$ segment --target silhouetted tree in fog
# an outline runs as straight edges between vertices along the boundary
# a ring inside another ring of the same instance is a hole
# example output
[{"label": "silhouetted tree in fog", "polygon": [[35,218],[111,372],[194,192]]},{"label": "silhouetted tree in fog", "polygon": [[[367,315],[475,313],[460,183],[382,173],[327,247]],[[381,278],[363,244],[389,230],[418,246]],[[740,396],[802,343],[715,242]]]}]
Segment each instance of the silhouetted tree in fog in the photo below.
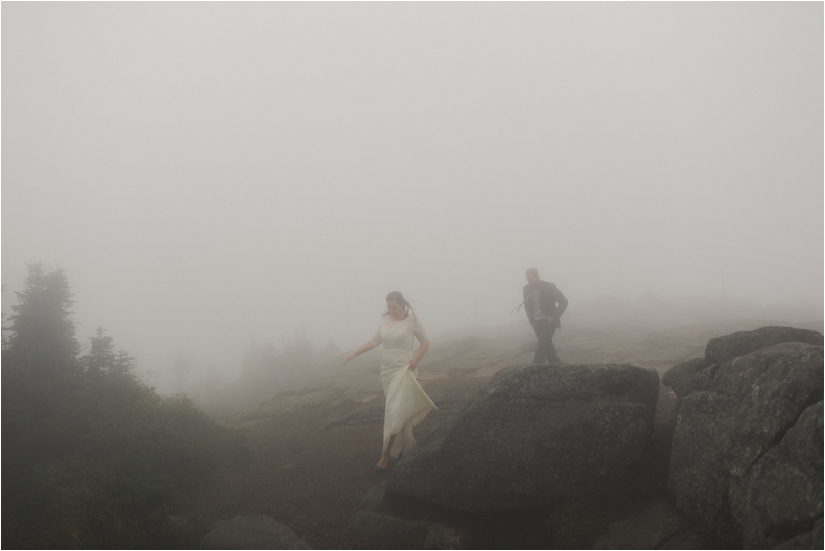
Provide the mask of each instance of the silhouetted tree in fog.
[{"label": "silhouetted tree in fog", "polygon": [[[22,466],[30,465],[31,456],[58,456],[71,447],[70,433],[77,417],[74,391],[80,387],[80,370],[77,356],[79,345],[75,338],[75,330],[69,309],[73,303],[66,273],[59,269],[47,272],[41,263],[28,265],[28,273],[23,291],[16,293],[19,303],[14,306],[7,349],[3,352],[2,371],[2,418],[3,449],[16,448],[16,453],[10,457],[4,452],[3,460],[20,461]],[[4,464],[3,475],[5,488],[7,471]]]},{"label": "silhouetted tree in fog", "polygon": [[106,372],[106,368],[114,363],[115,359],[115,354],[113,350],[113,338],[103,335],[105,330],[99,326],[95,336],[90,338],[91,344],[89,354],[80,359],[85,372],[86,377],[95,377],[101,375]]},{"label": "silhouetted tree in fog", "polygon": [[46,271],[41,263],[29,264],[24,291],[16,293],[19,304],[12,307],[15,313],[9,317],[12,323],[8,349],[11,361],[11,367],[17,371],[15,375],[32,379],[49,379],[70,377],[79,374],[77,358],[79,345],[75,338],[75,329],[69,309],[73,303],[66,273],[60,269]]},{"label": "silhouetted tree in fog", "polygon": [[335,356],[340,353],[340,348],[334,338],[331,337],[321,355],[322,355],[323,359],[328,359]]},{"label": "silhouetted tree in fog", "polygon": [[282,357],[285,370],[301,373],[305,372],[311,367],[314,362],[316,354],[314,345],[312,341],[307,335],[306,328],[301,328],[296,330],[293,338],[285,340],[284,344]]},{"label": "silhouetted tree in fog", "polygon": [[220,402],[233,403],[242,407],[251,404],[255,404],[272,396],[282,384],[285,374],[282,363],[282,356],[272,342],[260,344],[257,339],[251,338],[244,351],[242,361],[242,370],[238,380],[231,384],[227,394],[213,401],[211,407]]},{"label": "silhouetted tree in fog", "polygon": [[174,379],[173,386],[175,392],[181,394],[186,392],[190,374],[192,371],[192,365],[188,358],[184,353],[180,353],[177,357],[173,366],[173,375]]},{"label": "silhouetted tree in fog", "polygon": [[247,346],[242,360],[243,376],[250,379],[265,381],[271,381],[277,379],[278,366],[280,362],[280,356],[274,344],[270,342],[263,344],[259,344],[257,339],[252,338]]},{"label": "silhouetted tree in fog", "polygon": [[[0,322],[0,331],[2,334],[2,352],[5,353],[8,349],[8,344],[7,333],[10,328],[6,324],[7,319],[9,316],[4,312],[2,312],[2,322]],[[5,292],[6,285],[2,284],[0,287],[0,293]]]},{"label": "silhouetted tree in fog", "polygon": [[113,338],[102,334],[106,331],[100,327],[96,330],[96,335],[90,338],[91,344],[89,353],[80,359],[86,377],[94,377],[106,375],[125,377],[133,377],[134,360],[124,350],[114,351]]}]

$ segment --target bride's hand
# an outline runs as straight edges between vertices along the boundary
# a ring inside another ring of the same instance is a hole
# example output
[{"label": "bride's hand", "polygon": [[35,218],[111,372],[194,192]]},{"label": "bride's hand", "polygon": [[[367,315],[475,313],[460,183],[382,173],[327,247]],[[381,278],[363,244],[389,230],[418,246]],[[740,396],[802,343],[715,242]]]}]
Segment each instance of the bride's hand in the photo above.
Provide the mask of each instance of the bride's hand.
[{"label": "bride's hand", "polygon": [[356,356],[355,354],[351,354],[345,359],[342,365],[344,365],[349,361],[355,358]]},{"label": "bride's hand", "polygon": [[411,360],[409,364],[409,368],[412,372],[413,371],[416,369],[418,362],[417,360]]}]

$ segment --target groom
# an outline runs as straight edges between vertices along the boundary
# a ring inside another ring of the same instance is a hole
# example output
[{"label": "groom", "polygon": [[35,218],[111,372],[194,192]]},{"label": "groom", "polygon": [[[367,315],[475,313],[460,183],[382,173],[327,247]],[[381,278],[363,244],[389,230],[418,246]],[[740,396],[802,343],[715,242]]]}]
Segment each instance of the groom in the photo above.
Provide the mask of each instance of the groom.
[{"label": "groom", "polygon": [[523,289],[525,310],[529,320],[538,338],[538,346],[533,360],[533,364],[542,364],[546,361],[550,364],[562,364],[557,355],[552,340],[555,330],[560,327],[560,318],[568,305],[568,301],[557,287],[552,283],[540,280],[537,268],[528,268],[525,274],[528,283]]}]

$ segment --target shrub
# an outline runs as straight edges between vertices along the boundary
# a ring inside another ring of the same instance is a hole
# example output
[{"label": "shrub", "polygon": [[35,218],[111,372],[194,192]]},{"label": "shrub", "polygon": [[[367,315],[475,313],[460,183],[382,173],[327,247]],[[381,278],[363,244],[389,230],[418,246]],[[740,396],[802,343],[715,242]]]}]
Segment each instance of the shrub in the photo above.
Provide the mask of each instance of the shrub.
[{"label": "shrub", "polygon": [[15,474],[23,478],[13,492],[4,492],[4,517],[3,545],[17,547],[110,548],[166,546],[162,543],[181,539],[181,530],[169,525],[167,517],[173,505],[196,491],[214,468],[236,459],[243,448],[238,434],[211,421],[185,397],[164,398],[132,381],[132,389],[123,388],[123,382],[99,381],[77,396],[81,422],[74,432],[75,451],[57,460],[36,462],[26,472],[8,473],[4,470],[4,476]]}]

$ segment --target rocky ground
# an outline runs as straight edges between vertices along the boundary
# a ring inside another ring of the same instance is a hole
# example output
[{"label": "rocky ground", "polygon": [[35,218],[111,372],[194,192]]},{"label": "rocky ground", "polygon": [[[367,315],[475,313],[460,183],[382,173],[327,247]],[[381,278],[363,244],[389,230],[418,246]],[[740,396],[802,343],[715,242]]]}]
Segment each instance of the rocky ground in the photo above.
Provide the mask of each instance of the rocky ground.
[{"label": "rocky ground", "polygon": [[[241,467],[219,473],[210,487],[174,515],[192,524],[207,524],[240,516],[266,515],[278,520],[314,548],[342,549],[388,548],[388,540],[353,529],[351,522],[364,496],[387,476],[373,470],[380,451],[383,413],[383,397],[378,375],[380,354],[379,350],[361,357],[342,368],[334,368],[315,386],[281,394],[250,411],[221,419],[245,433],[251,453]],[[645,480],[652,481],[652,485],[619,493],[605,502],[591,503],[584,495],[581,501],[557,508],[498,515],[487,519],[467,518],[425,510],[415,504],[395,503],[387,512],[401,518],[444,522],[456,528],[462,546],[472,548],[589,547],[610,533],[650,540],[657,535],[631,524],[650,505],[650,518],[666,517],[659,504],[663,500],[669,432],[672,428],[676,396],[669,388],[661,386],[656,416],[658,459]],[[439,408],[415,429],[415,437],[420,440],[465,405],[468,399],[502,368],[531,362],[536,340],[526,323],[494,329],[478,329],[433,340],[430,351],[420,365],[421,384]],[[778,321],[744,321],[694,325],[664,330],[629,327],[590,329],[566,327],[556,333],[555,342],[560,356],[566,363],[627,363],[656,369],[661,374],[677,363],[703,355],[708,339],[736,331],[750,330],[766,325],[790,325]],[[689,530],[681,548],[699,548],[708,542]],[[822,322],[792,325],[822,331]],[[623,526],[614,523],[635,512],[630,524]]]}]

